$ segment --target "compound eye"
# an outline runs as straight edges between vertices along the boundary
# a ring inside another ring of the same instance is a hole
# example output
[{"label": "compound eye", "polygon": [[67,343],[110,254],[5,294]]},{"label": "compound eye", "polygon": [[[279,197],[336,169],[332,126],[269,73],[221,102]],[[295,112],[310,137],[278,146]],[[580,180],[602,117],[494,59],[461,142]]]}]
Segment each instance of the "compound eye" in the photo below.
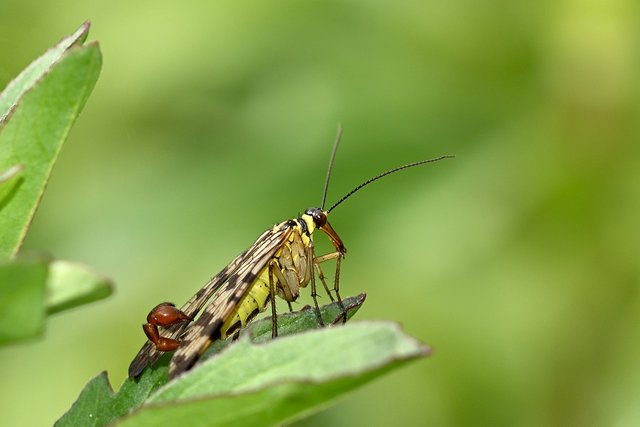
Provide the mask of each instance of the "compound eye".
[{"label": "compound eye", "polygon": [[325,225],[327,221],[327,217],[325,213],[322,210],[318,209],[313,212],[313,218],[318,227],[321,227]]}]

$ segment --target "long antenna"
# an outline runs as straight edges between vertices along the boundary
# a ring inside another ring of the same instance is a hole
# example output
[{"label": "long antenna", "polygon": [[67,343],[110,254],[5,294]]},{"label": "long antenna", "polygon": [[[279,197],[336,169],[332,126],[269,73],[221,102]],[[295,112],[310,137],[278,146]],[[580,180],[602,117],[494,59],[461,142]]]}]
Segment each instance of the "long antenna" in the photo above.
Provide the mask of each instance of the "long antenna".
[{"label": "long antenna", "polygon": [[332,150],[330,157],[329,163],[325,180],[322,199],[321,208],[323,211],[325,206],[328,187],[329,183],[334,161],[342,134],[342,127],[340,123],[338,125],[336,137]]},{"label": "long antenna", "polygon": [[344,196],[330,208],[326,211],[329,213],[335,208],[352,195],[364,187],[373,182],[381,178],[404,169],[410,168],[416,166],[422,165],[427,163],[431,163],[445,159],[456,157],[453,155],[444,155],[439,157],[420,161],[400,166],[382,173],[362,183],[356,187]]}]

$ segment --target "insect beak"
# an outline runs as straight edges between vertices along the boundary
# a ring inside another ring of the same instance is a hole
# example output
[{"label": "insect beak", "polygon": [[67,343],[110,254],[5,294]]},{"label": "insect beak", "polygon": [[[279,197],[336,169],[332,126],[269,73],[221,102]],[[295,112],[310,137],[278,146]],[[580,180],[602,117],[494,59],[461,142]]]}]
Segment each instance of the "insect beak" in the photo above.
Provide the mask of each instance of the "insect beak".
[{"label": "insect beak", "polygon": [[342,254],[346,254],[346,249],[343,243],[338,235],[332,227],[328,221],[322,226],[318,228],[323,231],[329,238],[334,246],[335,246],[336,250]]}]

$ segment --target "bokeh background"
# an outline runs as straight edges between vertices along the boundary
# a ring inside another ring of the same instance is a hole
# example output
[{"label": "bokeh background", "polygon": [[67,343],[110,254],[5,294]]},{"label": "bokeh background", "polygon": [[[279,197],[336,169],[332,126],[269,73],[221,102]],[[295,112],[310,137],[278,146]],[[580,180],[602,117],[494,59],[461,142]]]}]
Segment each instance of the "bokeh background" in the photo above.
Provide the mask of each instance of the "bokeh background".
[{"label": "bokeh background", "polygon": [[369,293],[360,319],[392,319],[436,350],[432,358],[417,362],[368,385],[297,425],[522,426],[640,426],[640,82],[639,4],[633,0],[487,1],[320,1],[171,2],[167,1],[49,2],[0,0],[0,87],[4,85],[40,53],[88,19],[92,21],[90,39],[99,39],[105,59],[101,77],[60,158],[23,250],[84,262],[115,280],[116,292],[110,299],[50,318],[44,339],[0,350],[0,424],[10,426],[49,425],[67,410],[87,381],[106,369],[116,389],[124,379],[128,363],[144,340],[140,325],[151,307],[162,300],[182,302],[268,226],[319,203],[326,164],[338,121],[346,128],[329,193],[330,203],[371,175],[396,165],[442,154],[457,154],[456,159],[398,174],[368,188],[334,211],[331,220],[349,249],[342,276],[343,294]]}]

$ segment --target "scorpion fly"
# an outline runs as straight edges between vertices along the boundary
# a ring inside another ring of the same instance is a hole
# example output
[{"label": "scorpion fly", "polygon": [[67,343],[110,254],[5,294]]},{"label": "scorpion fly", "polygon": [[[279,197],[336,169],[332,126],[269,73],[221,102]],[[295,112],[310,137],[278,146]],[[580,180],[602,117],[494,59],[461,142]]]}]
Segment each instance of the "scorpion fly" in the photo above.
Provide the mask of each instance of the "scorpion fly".
[{"label": "scorpion fly", "polygon": [[[148,339],[128,368],[129,377],[138,377],[145,367],[151,365],[165,352],[175,350],[169,365],[169,378],[173,378],[192,367],[208,346],[217,339],[224,339],[236,333],[270,304],[272,316],[272,336],[277,337],[276,295],[286,301],[291,311],[291,303],[298,298],[300,288],[311,284],[311,294],[319,324],[323,324],[317,300],[316,273],[330,299],[334,301],[321,267],[322,262],[336,260],[333,290],[338,303],[343,310],[342,317],[346,322],[346,317],[339,291],[340,262],[346,253],[346,249],[341,239],[328,221],[329,214],[339,205],[362,188],[381,178],[401,170],[453,157],[446,155],[399,166],[368,179],[350,191],[329,208],[325,210],[327,191],[333,164],[343,129],[338,126],[338,132],[333,146],[325,179],[320,207],[309,208],[296,218],[287,220],[273,226],[260,235],[252,245],[234,259],[206,284],[183,306],[179,309],[170,303],[162,303],[152,309],[143,328]],[[334,250],[318,257],[314,251],[313,234],[318,229],[329,238]],[[203,307],[203,313],[197,317]]]}]

